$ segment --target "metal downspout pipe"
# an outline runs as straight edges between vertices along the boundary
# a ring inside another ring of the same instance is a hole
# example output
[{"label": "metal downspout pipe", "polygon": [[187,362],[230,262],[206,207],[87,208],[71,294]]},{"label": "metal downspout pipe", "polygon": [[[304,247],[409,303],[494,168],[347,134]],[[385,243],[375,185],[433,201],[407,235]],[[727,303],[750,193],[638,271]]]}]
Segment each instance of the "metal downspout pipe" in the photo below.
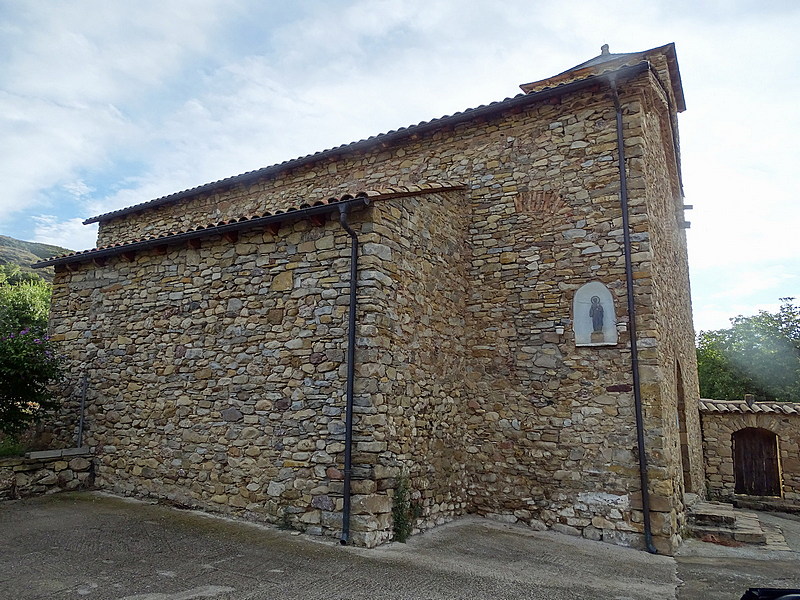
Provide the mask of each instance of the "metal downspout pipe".
[{"label": "metal downspout pipe", "polygon": [[625,162],[622,111],[619,99],[616,77],[609,78],[616,115],[617,143],[620,186],[620,201],[623,225],[624,253],[626,277],[627,305],[631,351],[631,358],[637,439],[645,543],[647,551],[653,554],[659,553],[653,544],[650,514],[649,480],[644,435],[644,426],[639,371],[635,309],[628,202],[628,188]]},{"label": "metal downspout pipe", "polygon": [[347,371],[345,423],[345,444],[342,528],[340,544],[347,545],[349,541],[350,533],[352,457],[353,415],[356,333],[357,284],[358,268],[358,255],[359,241],[356,233],[350,226],[348,222],[348,205],[340,205],[339,222],[351,239],[350,277],[348,331]]}]

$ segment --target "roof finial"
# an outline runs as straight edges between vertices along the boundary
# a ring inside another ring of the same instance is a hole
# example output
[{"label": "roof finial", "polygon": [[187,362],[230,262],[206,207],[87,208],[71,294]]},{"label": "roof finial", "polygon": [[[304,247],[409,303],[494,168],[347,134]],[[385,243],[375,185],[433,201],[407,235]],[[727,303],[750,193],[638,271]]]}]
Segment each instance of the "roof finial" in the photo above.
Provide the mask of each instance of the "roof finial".
[{"label": "roof finial", "polygon": [[609,55],[610,53],[608,44],[603,44],[601,47],[601,55]]}]

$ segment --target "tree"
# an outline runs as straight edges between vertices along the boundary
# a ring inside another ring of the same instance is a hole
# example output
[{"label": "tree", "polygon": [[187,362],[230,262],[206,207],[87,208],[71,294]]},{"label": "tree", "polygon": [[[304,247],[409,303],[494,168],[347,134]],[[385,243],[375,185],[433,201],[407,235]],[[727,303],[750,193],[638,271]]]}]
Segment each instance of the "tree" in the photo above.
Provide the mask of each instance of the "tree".
[{"label": "tree", "polygon": [[697,344],[698,369],[701,397],[717,399],[742,399],[745,394],[751,394],[761,400],[784,401],[800,401],[800,308],[793,303],[794,298],[782,298],[781,308],[775,313],[760,311],[756,316],[739,316],[731,319],[731,328],[699,332]]},{"label": "tree", "polygon": [[27,272],[22,270],[19,265],[13,264],[0,264],[0,283],[6,283],[11,285],[15,285],[26,282],[39,282],[44,279],[35,273]]},{"label": "tree", "polygon": [[6,268],[0,270],[0,431],[13,439],[34,423],[42,419],[47,412],[56,408],[59,404],[52,391],[52,384],[62,377],[61,362],[51,341],[45,336],[50,300],[50,284],[36,276],[32,280],[28,275],[19,276],[18,271]]},{"label": "tree", "polygon": [[51,384],[60,380],[62,376],[61,362],[50,340],[33,331],[27,329],[0,338],[0,432],[14,438],[33,424],[41,420],[48,412],[57,408],[59,404],[52,391]]},{"label": "tree", "polygon": [[17,333],[24,329],[32,329],[42,334],[46,328],[51,296],[51,285],[34,274],[23,273],[18,268],[11,268],[7,265],[1,265],[0,270],[0,335],[8,335],[12,333]]}]

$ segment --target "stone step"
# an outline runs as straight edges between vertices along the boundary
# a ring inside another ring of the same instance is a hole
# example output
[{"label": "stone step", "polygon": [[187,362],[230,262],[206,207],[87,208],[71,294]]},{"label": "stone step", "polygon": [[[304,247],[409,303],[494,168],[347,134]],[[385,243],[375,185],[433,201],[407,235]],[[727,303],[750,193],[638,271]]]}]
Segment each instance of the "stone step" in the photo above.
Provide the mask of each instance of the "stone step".
[{"label": "stone step", "polygon": [[789,513],[800,514],[800,504],[783,499],[770,497],[738,497],[732,502],[736,508],[763,511],[775,511]]},{"label": "stone step", "polygon": [[691,509],[689,523],[693,535],[700,538],[712,536],[718,540],[724,540],[750,544],[763,545],[767,543],[767,537],[756,514],[739,510],[728,504],[713,502],[697,502]]},{"label": "stone step", "polygon": [[734,541],[749,544],[755,544],[762,545],[767,543],[767,536],[763,530],[741,530],[733,528],[706,526],[693,526],[692,531],[694,536],[701,539],[707,536],[711,536],[717,539],[722,540]]},{"label": "stone step", "polygon": [[693,522],[699,525],[733,527],[736,522],[736,515],[732,506],[719,503],[703,502],[698,502],[691,508],[691,515]]}]

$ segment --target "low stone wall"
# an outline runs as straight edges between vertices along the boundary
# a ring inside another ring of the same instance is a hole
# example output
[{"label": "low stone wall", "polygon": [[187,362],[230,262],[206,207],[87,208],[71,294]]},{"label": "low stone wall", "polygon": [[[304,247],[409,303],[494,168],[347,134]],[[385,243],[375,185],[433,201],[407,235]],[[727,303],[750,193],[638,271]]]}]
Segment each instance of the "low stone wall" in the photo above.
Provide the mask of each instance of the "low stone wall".
[{"label": "low stone wall", "polygon": [[42,451],[29,453],[23,457],[13,457],[0,459],[0,500],[7,500],[63,491],[90,488],[94,483],[94,469],[91,455],[87,448],[73,448],[71,449]]},{"label": "low stone wall", "polygon": [[800,506],[800,403],[757,402],[750,405],[742,401],[701,400],[701,411],[704,454],[709,498],[730,501],[742,496],[736,496],[732,435],[736,432],[746,428],[764,429],[777,435],[782,492],[780,503],[789,506]]}]

